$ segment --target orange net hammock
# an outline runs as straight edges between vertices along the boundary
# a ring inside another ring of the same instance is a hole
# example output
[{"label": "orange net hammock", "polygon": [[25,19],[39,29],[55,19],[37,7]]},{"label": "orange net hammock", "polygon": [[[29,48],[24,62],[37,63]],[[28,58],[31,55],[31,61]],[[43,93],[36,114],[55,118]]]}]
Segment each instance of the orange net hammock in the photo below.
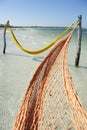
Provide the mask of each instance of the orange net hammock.
[{"label": "orange net hammock", "polygon": [[82,105],[80,100],[75,90],[68,70],[67,63],[67,50],[70,39],[72,35],[71,31],[67,36],[56,45],[55,46],[45,58],[38,68],[33,76],[33,77],[27,90],[22,102],[18,115],[17,115],[15,123],[13,127],[13,130],[87,130],[87,113]]}]

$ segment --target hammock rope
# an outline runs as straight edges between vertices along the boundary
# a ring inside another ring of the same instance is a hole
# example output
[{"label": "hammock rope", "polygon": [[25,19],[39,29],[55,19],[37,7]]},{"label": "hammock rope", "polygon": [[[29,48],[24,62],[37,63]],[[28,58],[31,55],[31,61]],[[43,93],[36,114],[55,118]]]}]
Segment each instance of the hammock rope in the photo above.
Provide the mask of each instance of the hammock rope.
[{"label": "hammock rope", "polygon": [[43,52],[50,48],[52,46],[61,38],[74,26],[74,23],[72,23],[69,27],[68,26],[64,32],[63,32],[51,42],[47,45],[41,49],[33,51],[29,50],[28,50],[21,45],[18,41],[14,34],[12,29],[9,23],[8,21],[6,25],[8,25],[6,26],[10,28],[10,33],[12,38],[14,42],[20,49],[29,54],[35,55]]},{"label": "hammock rope", "polygon": [[87,113],[81,102],[79,97],[77,93],[74,88],[69,71],[68,72],[67,57],[67,53],[68,45],[72,36],[73,32],[72,30],[71,32],[52,48],[47,56],[43,60],[33,76],[27,89],[17,116],[12,130],[87,130]]}]

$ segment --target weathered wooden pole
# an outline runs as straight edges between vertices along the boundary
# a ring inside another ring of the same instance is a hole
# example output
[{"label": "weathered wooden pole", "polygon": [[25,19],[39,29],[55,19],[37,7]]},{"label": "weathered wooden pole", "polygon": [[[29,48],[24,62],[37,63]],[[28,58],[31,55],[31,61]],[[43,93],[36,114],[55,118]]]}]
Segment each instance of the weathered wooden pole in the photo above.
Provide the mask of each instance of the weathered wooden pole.
[{"label": "weathered wooden pole", "polygon": [[81,51],[81,47],[82,33],[82,26],[81,28],[82,20],[82,15],[81,15],[79,16],[78,17],[78,23],[79,21],[78,26],[78,40],[77,49],[75,61],[75,66],[78,67],[79,65],[80,55]]},{"label": "weathered wooden pole", "polygon": [[4,29],[4,43],[3,54],[5,54],[6,46],[6,28],[7,28],[5,24]]},{"label": "weathered wooden pole", "polygon": [[3,54],[5,54],[6,48],[6,30],[9,23],[9,19],[4,27],[4,43]]}]

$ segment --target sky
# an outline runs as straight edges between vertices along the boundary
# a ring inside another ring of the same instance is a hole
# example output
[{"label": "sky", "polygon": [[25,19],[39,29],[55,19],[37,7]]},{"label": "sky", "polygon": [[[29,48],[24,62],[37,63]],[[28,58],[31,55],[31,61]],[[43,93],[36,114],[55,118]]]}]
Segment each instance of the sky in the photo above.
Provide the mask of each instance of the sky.
[{"label": "sky", "polygon": [[0,0],[0,24],[4,24],[9,20],[11,25],[20,26],[18,25],[23,26],[21,25],[26,26],[68,26],[72,23],[77,21],[79,15],[82,15],[82,26],[83,28],[87,28],[87,0]]}]

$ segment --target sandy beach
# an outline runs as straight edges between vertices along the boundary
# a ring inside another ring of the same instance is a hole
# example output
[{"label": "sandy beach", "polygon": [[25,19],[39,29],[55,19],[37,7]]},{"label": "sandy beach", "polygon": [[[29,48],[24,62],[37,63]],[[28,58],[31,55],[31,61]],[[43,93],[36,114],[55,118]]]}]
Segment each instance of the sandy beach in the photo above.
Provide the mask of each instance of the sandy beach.
[{"label": "sandy beach", "polygon": [[[23,52],[17,48],[11,39],[8,33],[7,34],[7,47],[5,56],[2,52],[3,52],[3,38],[2,40],[3,35],[3,31],[1,29],[0,31],[0,41],[1,39],[0,48],[0,130],[11,130],[12,126],[18,111],[20,105],[23,98],[25,92],[29,84],[30,79],[31,79],[33,74],[49,50],[44,53],[40,54],[35,56],[29,55]],[[83,36],[83,42],[84,46],[82,46],[82,50],[80,60],[80,64],[78,68],[77,69],[74,65],[74,61],[76,53],[75,48],[76,48],[75,43],[76,38],[75,35],[73,39],[72,37],[71,43],[69,47],[69,55],[68,53],[69,59],[68,59],[70,74],[71,72],[73,82],[76,90],[86,110],[87,110],[87,44],[85,43],[85,39]],[[33,43],[32,48],[37,48],[37,44],[36,41],[39,41],[40,44],[41,42],[47,34],[46,33],[50,32],[51,37],[51,38],[54,37],[54,32],[51,32],[51,30],[49,30],[45,33],[46,30],[42,31],[42,35],[40,35],[41,31],[42,30],[37,30],[31,29],[29,33],[29,30],[26,30],[25,34],[30,33],[31,38],[29,42],[32,43]],[[24,32],[20,32],[17,36],[18,36],[20,40],[22,34],[22,42],[23,40],[27,42],[27,36],[23,35]],[[38,45],[39,47],[43,46],[49,41],[50,37],[50,36],[47,36],[44,42],[42,44],[44,45]],[[36,32],[38,36],[37,36],[39,40],[35,39],[36,34]],[[87,34],[87,29],[85,35],[86,36]],[[33,42],[32,40],[34,40],[34,44]]]}]

